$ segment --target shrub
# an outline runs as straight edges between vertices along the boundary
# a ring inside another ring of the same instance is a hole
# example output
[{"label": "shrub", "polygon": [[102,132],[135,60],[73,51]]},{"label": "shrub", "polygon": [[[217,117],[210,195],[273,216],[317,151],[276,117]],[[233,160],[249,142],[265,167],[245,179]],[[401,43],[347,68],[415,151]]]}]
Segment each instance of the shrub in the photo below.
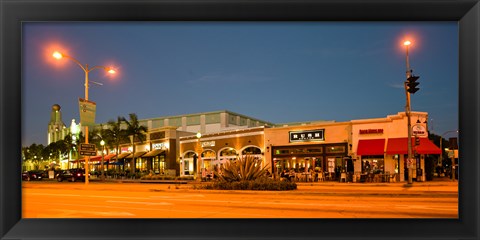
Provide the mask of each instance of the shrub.
[{"label": "shrub", "polygon": [[223,168],[219,169],[215,169],[214,174],[218,178],[220,182],[228,182],[249,181],[254,180],[260,177],[265,176],[266,172],[266,166],[262,168],[256,161],[254,157],[250,155],[246,155],[244,158],[238,159],[234,161],[226,163]]},{"label": "shrub", "polygon": [[298,188],[295,182],[283,181],[274,180],[266,177],[262,177],[254,180],[245,180],[232,182],[222,181],[216,181],[212,183],[203,185],[199,188],[207,189],[222,190],[266,190],[275,191],[294,190]]}]

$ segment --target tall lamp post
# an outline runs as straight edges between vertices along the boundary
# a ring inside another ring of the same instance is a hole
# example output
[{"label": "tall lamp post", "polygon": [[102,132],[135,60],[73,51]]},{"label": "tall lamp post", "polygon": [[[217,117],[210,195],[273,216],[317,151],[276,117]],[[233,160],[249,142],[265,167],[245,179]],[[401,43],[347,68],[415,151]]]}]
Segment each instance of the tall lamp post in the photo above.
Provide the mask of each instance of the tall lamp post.
[{"label": "tall lamp post", "polygon": [[[117,73],[116,72],[113,68],[109,67],[101,66],[96,66],[89,68],[88,64],[83,65],[76,59],[70,56],[61,53],[57,51],[56,51],[51,55],[55,58],[58,59],[67,58],[71,60],[77,64],[84,72],[85,74],[85,100],[88,100],[89,76],[88,78],[90,72],[96,69],[102,69],[111,74]],[[89,181],[89,156],[85,156],[85,184],[88,185]],[[88,126],[85,126],[85,143],[88,144]]]},{"label": "tall lamp post", "polygon": [[100,143],[100,144],[102,147],[102,153],[101,168],[101,181],[104,181],[105,180],[104,171],[104,156],[105,148],[104,144],[105,146],[105,141],[102,139]]},{"label": "tall lamp post", "polygon": [[[412,135],[411,122],[411,116],[410,93],[407,89],[407,81],[405,81],[404,86],[405,86],[406,98],[406,109],[408,132],[408,157],[407,161],[408,175],[408,184],[412,184],[412,177],[413,171],[411,162],[413,161],[412,158],[412,146],[411,139]],[[410,41],[406,41],[405,40],[404,45],[406,48],[406,79],[410,78],[411,74],[410,66],[409,61],[409,46],[411,43]]]},{"label": "tall lamp post", "polygon": [[412,144],[411,140],[412,136],[411,121],[411,94],[413,94],[419,90],[419,88],[417,88],[418,82],[416,82],[420,76],[414,76],[410,67],[409,58],[409,47],[412,43],[409,41],[404,41],[404,45],[406,48],[406,80],[404,84],[406,96],[406,112],[408,123],[408,158],[407,163],[408,173],[408,184],[412,184],[413,161]]},{"label": "tall lamp post", "polygon": [[197,174],[197,179],[200,179],[201,182],[202,174],[202,167],[201,160],[202,162],[201,155],[202,149],[200,140],[202,135],[199,131],[196,135],[197,139]]}]

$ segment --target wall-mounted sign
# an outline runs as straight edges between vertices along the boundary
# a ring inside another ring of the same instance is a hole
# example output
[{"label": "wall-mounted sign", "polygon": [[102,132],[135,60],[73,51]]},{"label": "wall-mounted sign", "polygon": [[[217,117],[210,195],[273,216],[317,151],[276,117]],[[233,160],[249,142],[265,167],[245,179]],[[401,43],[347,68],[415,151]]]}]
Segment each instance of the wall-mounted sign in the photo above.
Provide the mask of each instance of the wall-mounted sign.
[{"label": "wall-mounted sign", "polygon": [[215,141],[203,141],[205,142],[201,142],[201,146],[204,147],[214,147],[215,145]]},{"label": "wall-mounted sign", "polygon": [[382,129],[360,129],[359,132],[359,134],[383,134],[384,130]]},{"label": "wall-mounted sign", "polygon": [[164,143],[153,143],[152,145],[152,149],[162,149],[167,148],[166,144]]},{"label": "wall-mounted sign", "polygon": [[289,141],[292,142],[300,142],[319,141],[324,141],[324,129],[317,129],[319,130],[299,131],[293,131],[289,132]]},{"label": "wall-mounted sign", "polygon": [[415,136],[427,136],[427,132],[426,128],[422,125],[420,124],[416,124],[412,126],[412,134]]}]

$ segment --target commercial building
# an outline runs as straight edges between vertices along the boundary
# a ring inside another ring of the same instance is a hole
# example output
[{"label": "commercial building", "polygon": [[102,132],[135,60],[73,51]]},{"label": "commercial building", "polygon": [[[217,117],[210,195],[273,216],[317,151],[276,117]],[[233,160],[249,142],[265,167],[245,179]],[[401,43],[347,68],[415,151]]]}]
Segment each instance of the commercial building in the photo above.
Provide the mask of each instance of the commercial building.
[{"label": "commercial building", "polygon": [[[224,110],[218,111],[138,120],[140,124],[148,129],[145,141],[135,140],[135,156],[130,141],[121,143],[117,160],[114,148],[104,152],[104,158],[109,168],[121,171],[129,169],[133,163],[138,171],[177,176],[194,176],[199,173],[212,171],[216,167],[220,167],[227,162],[249,154],[254,156],[262,165],[268,168],[270,172],[278,174],[284,170],[292,170],[298,172],[314,171],[320,173],[325,180],[339,180],[344,172],[350,181],[379,181],[375,175],[381,175],[384,181],[405,181],[407,177],[407,154],[408,144],[407,117],[403,111],[383,118],[361,119],[341,122],[331,121],[324,121],[276,124]],[[413,134],[412,143],[415,159],[409,163],[414,169],[413,178],[418,181],[425,181],[425,156],[441,154],[441,150],[428,139],[427,112],[411,112]],[[49,125],[49,140],[62,137],[55,133],[56,125],[68,133],[68,129],[61,124],[60,107],[56,104],[52,108],[52,118]],[[93,169],[98,169],[100,156],[92,157]],[[101,124],[105,129],[108,124]],[[198,132],[202,136],[197,137]],[[135,158],[134,164],[131,158]]]}]

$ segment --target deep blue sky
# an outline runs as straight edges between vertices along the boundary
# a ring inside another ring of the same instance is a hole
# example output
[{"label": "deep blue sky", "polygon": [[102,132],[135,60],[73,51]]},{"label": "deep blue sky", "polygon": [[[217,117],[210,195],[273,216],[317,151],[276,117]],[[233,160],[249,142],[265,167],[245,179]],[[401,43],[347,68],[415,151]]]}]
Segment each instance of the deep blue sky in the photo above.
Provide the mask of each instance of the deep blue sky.
[{"label": "deep blue sky", "polygon": [[405,111],[405,49],[402,44],[405,38],[410,37],[414,43],[410,48],[410,61],[414,74],[420,75],[420,90],[412,96],[412,111],[429,111],[430,129],[437,134],[458,129],[458,27],[456,22],[362,22],[174,22],[48,23],[23,23],[22,46],[22,145],[47,144],[47,130],[52,104],[58,104],[62,107],[63,121],[68,127],[73,117],[79,122],[78,97],[84,97],[84,72],[72,61],[65,59],[58,61],[51,57],[53,50],[61,50],[86,65],[114,65],[119,73],[112,77],[97,69],[90,73],[90,80],[103,83],[103,86],[92,85],[89,90],[89,99],[97,103],[97,124],[135,112],[141,119],[221,110],[225,109],[274,123],[320,120],[348,121],[354,119],[379,118]]}]

